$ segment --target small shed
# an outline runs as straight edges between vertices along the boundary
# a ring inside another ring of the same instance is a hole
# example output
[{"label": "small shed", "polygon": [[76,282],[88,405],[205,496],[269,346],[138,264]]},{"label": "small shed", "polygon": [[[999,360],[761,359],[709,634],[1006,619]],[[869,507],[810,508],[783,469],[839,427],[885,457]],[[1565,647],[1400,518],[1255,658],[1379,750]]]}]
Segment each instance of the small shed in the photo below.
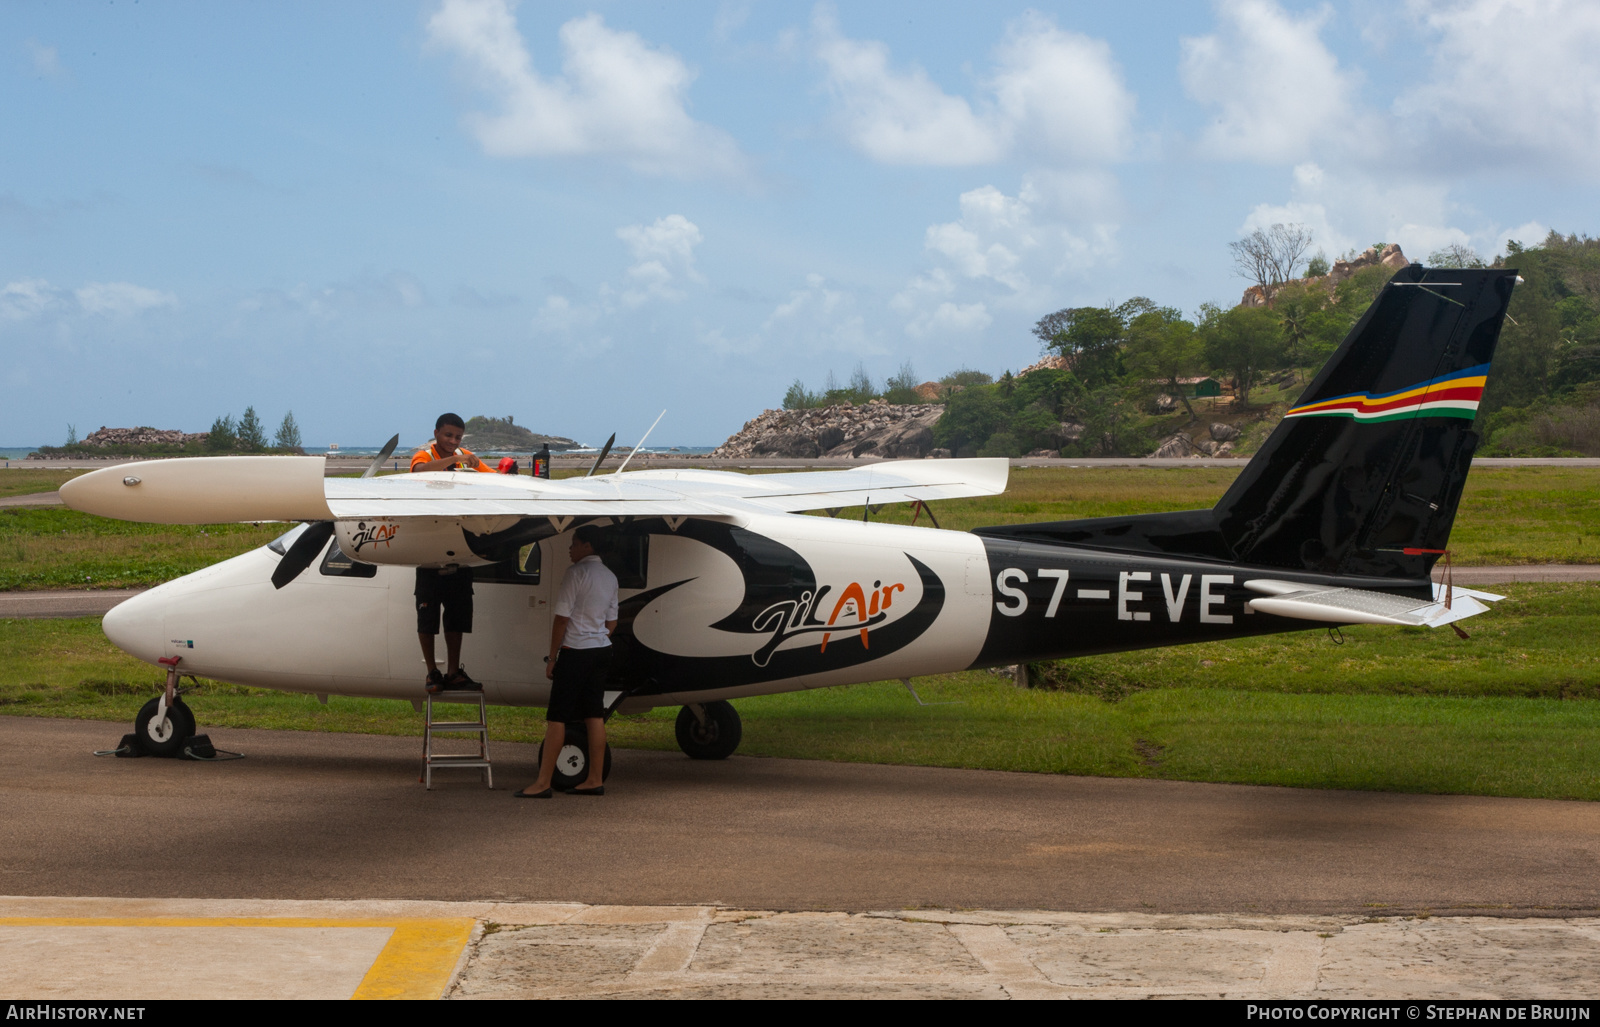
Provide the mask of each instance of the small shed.
[{"label": "small shed", "polygon": [[1222,384],[1214,378],[1202,376],[1178,378],[1178,382],[1189,396],[1193,398],[1217,397],[1222,395],[1223,391]]}]

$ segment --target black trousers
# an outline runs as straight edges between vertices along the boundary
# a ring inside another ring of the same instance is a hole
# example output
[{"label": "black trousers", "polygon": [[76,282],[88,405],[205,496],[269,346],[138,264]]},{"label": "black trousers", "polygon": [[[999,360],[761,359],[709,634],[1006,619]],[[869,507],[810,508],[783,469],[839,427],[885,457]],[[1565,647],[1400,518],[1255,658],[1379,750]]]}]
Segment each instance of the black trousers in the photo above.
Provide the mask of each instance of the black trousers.
[{"label": "black trousers", "polygon": [[613,651],[611,646],[583,649],[561,648],[556,664],[547,714],[547,722],[572,724],[604,716],[604,692]]}]

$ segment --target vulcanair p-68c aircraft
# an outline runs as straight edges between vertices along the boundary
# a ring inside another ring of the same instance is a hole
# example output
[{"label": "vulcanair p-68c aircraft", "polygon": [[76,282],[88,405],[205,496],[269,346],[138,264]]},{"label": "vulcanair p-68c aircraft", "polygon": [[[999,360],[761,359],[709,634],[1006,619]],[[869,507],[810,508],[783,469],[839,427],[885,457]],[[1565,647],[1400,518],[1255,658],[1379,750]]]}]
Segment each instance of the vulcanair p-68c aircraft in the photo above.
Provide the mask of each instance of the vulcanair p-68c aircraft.
[{"label": "vulcanair p-68c aircraft", "polygon": [[[1005,459],[891,460],[847,470],[753,475],[711,470],[645,470],[566,480],[451,472],[326,480],[319,457],[225,457],[152,461],[99,470],[70,481],[60,492],[69,507],[103,516],[160,523],[303,521],[272,544],[154,588],[114,608],[103,620],[105,634],[124,651],[153,664],[179,656],[182,674],[295,692],[422,700],[425,680],[415,633],[412,567],[473,566],[477,614],[463,654],[492,704],[543,707],[549,695],[542,659],[571,531],[586,522],[610,527],[609,562],[622,589],[609,711],[679,705],[678,742],[690,756],[719,759],[733,753],[741,733],[734,698],[855,683],[1346,624],[1442,625],[1483,612],[1496,595],[1434,584],[1431,571],[1446,545],[1478,436],[1471,429],[1517,274],[1510,270],[1427,269],[1415,264],[1397,273],[1213,509],[955,531],[800,514],[809,511],[1001,494],[1009,469]],[[195,725],[171,685],[136,725],[142,748],[170,752]]]}]

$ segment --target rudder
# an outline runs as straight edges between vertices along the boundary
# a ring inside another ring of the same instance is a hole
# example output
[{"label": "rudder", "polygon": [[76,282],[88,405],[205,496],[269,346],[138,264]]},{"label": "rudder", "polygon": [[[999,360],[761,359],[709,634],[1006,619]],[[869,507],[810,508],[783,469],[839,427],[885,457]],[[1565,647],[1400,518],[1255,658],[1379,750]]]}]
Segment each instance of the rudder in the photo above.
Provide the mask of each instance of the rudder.
[{"label": "rudder", "polygon": [[1425,579],[1446,545],[1478,436],[1471,429],[1516,277],[1515,270],[1429,269],[1413,264],[1394,276],[1214,509],[1215,524],[1238,562],[1326,574]]}]

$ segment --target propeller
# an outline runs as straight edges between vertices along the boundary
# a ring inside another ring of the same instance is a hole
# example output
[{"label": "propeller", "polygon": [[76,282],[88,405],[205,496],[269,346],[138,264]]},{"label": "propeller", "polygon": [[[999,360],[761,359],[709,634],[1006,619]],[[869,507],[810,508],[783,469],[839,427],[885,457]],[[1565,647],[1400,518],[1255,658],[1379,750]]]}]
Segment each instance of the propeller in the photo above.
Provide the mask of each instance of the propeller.
[{"label": "propeller", "polygon": [[615,441],[616,435],[614,431],[605,444],[595,462],[585,477],[593,476],[609,453]]},{"label": "propeller", "polygon": [[333,533],[335,527],[333,521],[318,521],[309,523],[282,558],[271,577],[275,589],[281,589],[292,581],[311,564]]},{"label": "propeller", "polygon": [[397,447],[399,440],[399,435],[395,434],[384,446],[372,464],[359,476],[364,479],[374,477],[383,463],[391,457]]}]

